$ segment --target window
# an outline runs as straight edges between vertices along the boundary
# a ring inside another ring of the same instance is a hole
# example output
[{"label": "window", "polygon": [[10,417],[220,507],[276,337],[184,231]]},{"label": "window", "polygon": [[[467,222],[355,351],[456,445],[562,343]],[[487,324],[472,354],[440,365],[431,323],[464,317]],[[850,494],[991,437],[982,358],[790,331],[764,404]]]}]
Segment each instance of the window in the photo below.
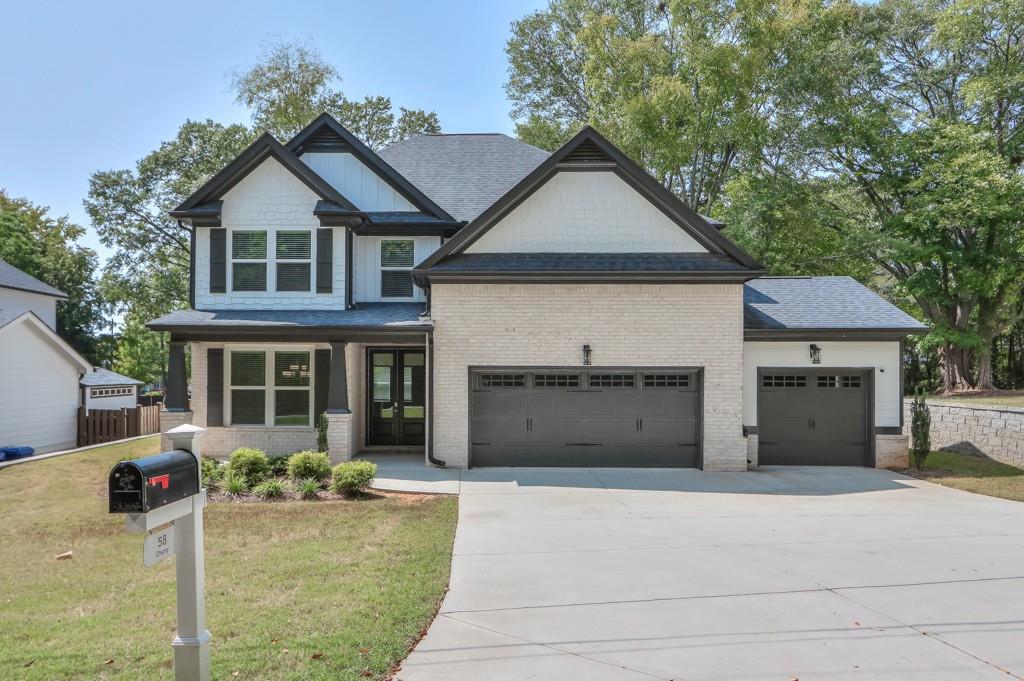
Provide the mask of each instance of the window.
[{"label": "window", "polygon": [[762,378],[762,388],[794,388],[806,386],[806,376],[802,375],[764,375]]},{"label": "window", "polygon": [[311,422],[312,389],[311,376],[311,353],[307,351],[231,351],[230,356],[230,375],[231,425],[252,425],[309,426]]},{"label": "window", "polygon": [[382,240],[380,253],[381,271],[381,298],[413,298],[413,286],[411,270],[414,264],[414,240]]},{"label": "window", "polygon": [[307,292],[311,290],[311,231],[278,231],[275,235],[276,257],[276,291],[296,291]]},{"label": "window", "polygon": [[831,375],[826,376],[818,376],[816,380],[816,386],[819,388],[835,388],[837,385],[837,376]]},{"label": "window", "polygon": [[231,257],[232,261],[232,291],[251,292],[267,291],[267,231],[232,231]]},{"label": "window", "polygon": [[843,388],[861,388],[861,376],[855,375],[850,376],[841,376],[841,384]]},{"label": "window", "polygon": [[480,384],[482,388],[496,388],[500,387],[507,388],[511,387],[518,388],[525,387],[526,383],[525,378],[525,374],[480,374]]},{"label": "window", "polygon": [[578,388],[580,385],[580,377],[576,374],[534,374],[534,386],[540,388]]},{"label": "window", "polygon": [[643,379],[643,387],[648,388],[688,388],[690,384],[690,374],[662,374],[644,374]]},{"label": "window", "polygon": [[133,394],[134,390],[132,387],[114,387],[110,388],[90,388],[90,396],[93,398],[120,396],[129,396]]},{"label": "window", "polygon": [[635,374],[591,374],[589,377],[589,386],[592,388],[613,388],[617,387],[626,388],[631,388],[635,387]]}]

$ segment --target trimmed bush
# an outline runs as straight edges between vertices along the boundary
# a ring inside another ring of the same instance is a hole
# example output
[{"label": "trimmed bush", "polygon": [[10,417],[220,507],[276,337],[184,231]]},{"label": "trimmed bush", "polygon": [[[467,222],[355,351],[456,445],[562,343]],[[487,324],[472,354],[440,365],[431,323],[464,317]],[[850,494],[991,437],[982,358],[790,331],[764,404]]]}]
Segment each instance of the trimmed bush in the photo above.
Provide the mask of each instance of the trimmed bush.
[{"label": "trimmed bush", "polygon": [[240,448],[231,453],[230,460],[232,472],[243,477],[251,484],[262,482],[270,472],[270,464],[267,455],[261,450],[250,448]]},{"label": "trimmed bush", "polygon": [[269,479],[257,485],[253,489],[254,493],[262,500],[273,500],[282,498],[285,492],[283,484],[279,479]]},{"label": "trimmed bush", "polygon": [[319,493],[321,485],[321,482],[314,479],[306,479],[296,482],[296,490],[304,500],[315,500],[319,499]]},{"label": "trimmed bush", "polygon": [[224,490],[230,495],[235,496],[239,496],[247,492],[249,488],[248,483],[244,476],[239,475],[233,472],[229,472],[224,479]]},{"label": "trimmed bush", "polygon": [[328,441],[327,437],[328,423],[326,412],[320,414],[320,416],[317,422],[317,434],[318,450],[321,452],[328,452]]},{"label": "trimmed bush", "polygon": [[923,393],[918,393],[911,405],[911,433],[912,437],[911,452],[915,468],[919,470],[923,467],[931,449],[930,434],[930,426],[931,420],[930,411]]},{"label": "trimmed bush", "polygon": [[376,475],[377,467],[372,461],[354,460],[341,463],[334,467],[333,474],[332,489],[339,494],[352,495],[368,487]]},{"label": "trimmed bush", "polygon": [[201,473],[204,484],[208,480],[218,480],[222,478],[224,474],[223,468],[218,460],[210,457],[203,456],[201,459]]},{"label": "trimmed bush", "polygon": [[330,461],[326,453],[304,451],[292,455],[288,460],[287,473],[294,480],[312,479],[321,482],[327,480],[331,475]]},{"label": "trimmed bush", "polygon": [[277,477],[282,477],[286,475],[288,471],[289,456],[285,455],[269,455],[268,459],[270,470],[270,475]]}]

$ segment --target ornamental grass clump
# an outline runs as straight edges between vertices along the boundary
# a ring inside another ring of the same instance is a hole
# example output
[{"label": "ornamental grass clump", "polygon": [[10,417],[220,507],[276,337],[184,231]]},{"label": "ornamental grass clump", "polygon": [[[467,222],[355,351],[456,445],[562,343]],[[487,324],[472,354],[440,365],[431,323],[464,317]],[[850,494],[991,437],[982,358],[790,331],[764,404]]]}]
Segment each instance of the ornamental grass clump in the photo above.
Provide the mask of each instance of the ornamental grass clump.
[{"label": "ornamental grass clump", "polygon": [[278,479],[269,479],[260,483],[253,488],[253,492],[262,500],[267,501],[281,499],[285,493],[284,484]]},{"label": "ornamental grass clump", "polygon": [[352,496],[366,489],[372,483],[377,471],[377,466],[372,462],[360,460],[355,460],[339,463],[332,471],[332,489],[337,493],[348,496]]},{"label": "ornamental grass clump", "polygon": [[321,487],[321,482],[314,479],[305,479],[297,482],[295,486],[298,493],[303,500],[318,500]]},{"label": "ornamental grass clump", "polygon": [[243,495],[249,490],[249,486],[245,477],[234,472],[230,471],[225,477],[223,483],[225,492],[229,495],[235,497]]}]

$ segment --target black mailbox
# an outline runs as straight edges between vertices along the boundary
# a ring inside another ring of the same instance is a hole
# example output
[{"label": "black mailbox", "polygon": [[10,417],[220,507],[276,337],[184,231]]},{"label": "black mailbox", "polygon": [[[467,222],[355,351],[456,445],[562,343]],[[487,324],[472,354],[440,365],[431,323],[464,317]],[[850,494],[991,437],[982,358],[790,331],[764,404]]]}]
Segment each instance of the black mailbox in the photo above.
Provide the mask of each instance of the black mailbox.
[{"label": "black mailbox", "polygon": [[109,513],[146,513],[199,493],[199,472],[196,457],[190,452],[183,450],[175,450],[131,461],[123,461],[115,465],[109,473]]}]

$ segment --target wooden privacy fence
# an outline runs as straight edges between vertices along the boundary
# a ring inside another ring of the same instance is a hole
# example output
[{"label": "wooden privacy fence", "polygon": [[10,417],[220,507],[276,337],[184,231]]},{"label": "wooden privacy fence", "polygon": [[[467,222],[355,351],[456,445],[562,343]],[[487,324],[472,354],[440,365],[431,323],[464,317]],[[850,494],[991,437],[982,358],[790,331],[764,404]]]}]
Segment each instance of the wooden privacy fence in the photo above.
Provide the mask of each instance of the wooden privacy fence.
[{"label": "wooden privacy fence", "polygon": [[78,428],[77,447],[113,441],[136,436],[160,433],[159,405],[145,406],[140,405],[132,409],[124,408],[117,410],[102,410],[92,409],[87,412],[84,406],[78,408]]}]

